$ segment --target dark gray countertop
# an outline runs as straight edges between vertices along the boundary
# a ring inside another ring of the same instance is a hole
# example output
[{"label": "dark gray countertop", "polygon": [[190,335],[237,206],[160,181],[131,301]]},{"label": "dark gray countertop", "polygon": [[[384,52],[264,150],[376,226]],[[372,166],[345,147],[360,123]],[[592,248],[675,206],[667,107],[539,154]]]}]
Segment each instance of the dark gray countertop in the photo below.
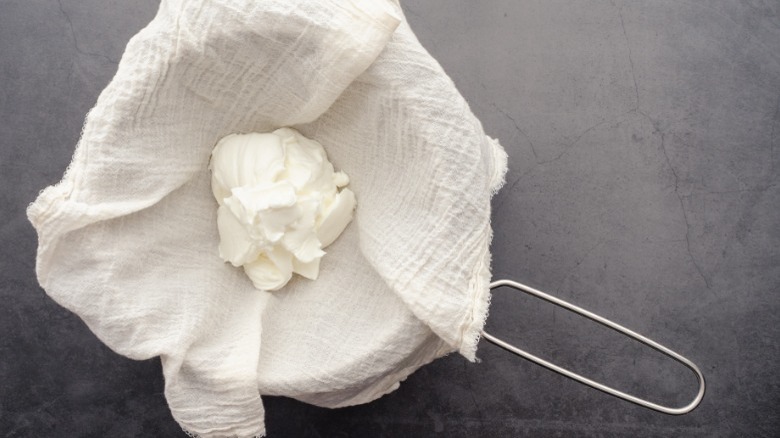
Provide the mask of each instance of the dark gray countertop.
[{"label": "dark gray countertop", "polygon": [[[494,278],[510,277],[570,300],[662,342],[700,364],[710,386],[701,407],[686,416],[673,417],[649,411],[586,388],[482,342],[477,365],[453,354],[417,371],[393,393],[371,404],[336,410],[320,409],[284,398],[266,398],[269,437],[400,436],[777,436],[780,429],[780,163],[780,5],[775,1],[518,1],[416,0],[403,3],[410,22],[422,42],[449,73],[491,135],[500,139],[511,157],[507,183],[494,200]],[[58,306],[38,286],[34,275],[35,234],[23,211],[41,189],[59,180],[70,159],[85,115],[114,73],[127,40],[154,17],[155,0],[1,0],[0,5],[0,237],[0,334],[0,435],[7,437],[48,436],[184,436],[166,408],[159,360],[136,362],[117,355],[101,344],[77,317]],[[495,294],[488,328],[536,353],[628,391],[672,404],[684,404],[695,392],[695,378],[680,365],[567,312],[506,290]]]}]

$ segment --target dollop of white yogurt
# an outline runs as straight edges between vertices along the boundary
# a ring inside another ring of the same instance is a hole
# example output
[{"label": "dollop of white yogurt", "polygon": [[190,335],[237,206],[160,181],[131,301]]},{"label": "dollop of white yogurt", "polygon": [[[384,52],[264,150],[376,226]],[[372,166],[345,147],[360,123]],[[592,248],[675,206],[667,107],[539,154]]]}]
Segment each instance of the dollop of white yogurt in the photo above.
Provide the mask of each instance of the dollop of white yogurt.
[{"label": "dollop of white yogurt", "polygon": [[352,219],[356,203],[355,194],[348,188],[344,188],[350,181],[344,172],[335,172],[321,144],[304,136],[292,128],[282,128],[269,133],[231,134],[220,140],[212,152],[210,167],[212,174],[212,191],[218,203],[217,224],[220,237],[219,256],[236,267],[242,267],[257,289],[273,291],[284,287],[295,273],[312,280],[318,278],[320,261],[326,252],[322,250],[336,240]]}]

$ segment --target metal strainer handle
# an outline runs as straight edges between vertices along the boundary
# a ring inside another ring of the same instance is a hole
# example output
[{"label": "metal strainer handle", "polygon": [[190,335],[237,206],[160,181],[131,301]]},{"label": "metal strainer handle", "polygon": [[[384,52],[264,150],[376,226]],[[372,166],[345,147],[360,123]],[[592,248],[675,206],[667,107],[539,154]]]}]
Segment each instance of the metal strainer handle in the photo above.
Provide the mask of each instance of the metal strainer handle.
[{"label": "metal strainer handle", "polygon": [[666,347],[650,339],[609,320],[577,306],[515,281],[504,279],[492,282],[489,286],[491,290],[500,287],[505,286],[525,292],[585,317],[632,338],[659,351],[683,364],[695,373],[699,383],[699,389],[695,398],[688,405],[678,408],[673,408],[660,405],[620,391],[582,376],[524,351],[506,342],[491,335],[483,330],[482,334],[483,338],[496,345],[535,363],[581,383],[619,398],[653,410],[672,415],[680,415],[688,413],[697,407],[703,398],[705,391],[705,381],[700,369],[691,361]]}]

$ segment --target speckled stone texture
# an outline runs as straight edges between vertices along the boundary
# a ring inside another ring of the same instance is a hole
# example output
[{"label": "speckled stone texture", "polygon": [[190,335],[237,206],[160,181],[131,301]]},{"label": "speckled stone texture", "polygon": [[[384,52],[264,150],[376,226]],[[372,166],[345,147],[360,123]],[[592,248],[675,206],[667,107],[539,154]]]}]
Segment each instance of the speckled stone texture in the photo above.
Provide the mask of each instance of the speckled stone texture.
[{"label": "speckled stone texture", "polygon": [[[487,133],[500,139],[511,157],[507,184],[494,200],[494,278],[512,278],[572,301],[664,343],[700,364],[709,384],[704,403],[690,415],[673,417],[648,411],[577,384],[483,342],[476,365],[453,354],[417,371],[395,392],[369,405],[335,410],[319,409],[286,398],[266,398],[269,437],[540,436],[656,437],[776,436],[780,431],[780,297],[780,2],[767,0],[650,1],[638,0],[495,0],[479,3],[467,0],[412,0],[401,3],[422,43],[439,60],[483,122]],[[184,436],[166,409],[159,360],[136,362],[117,355],[101,344],[77,317],[58,306],[38,287],[34,274],[35,234],[23,211],[41,189],[59,180],[73,152],[84,117],[114,73],[127,40],[154,17],[158,3],[152,0],[0,0],[0,300],[0,435],[7,437],[49,436],[98,437]],[[509,290],[495,291],[488,329],[540,355],[622,389],[669,404],[684,404],[695,392],[695,378],[679,364],[580,318]]]}]

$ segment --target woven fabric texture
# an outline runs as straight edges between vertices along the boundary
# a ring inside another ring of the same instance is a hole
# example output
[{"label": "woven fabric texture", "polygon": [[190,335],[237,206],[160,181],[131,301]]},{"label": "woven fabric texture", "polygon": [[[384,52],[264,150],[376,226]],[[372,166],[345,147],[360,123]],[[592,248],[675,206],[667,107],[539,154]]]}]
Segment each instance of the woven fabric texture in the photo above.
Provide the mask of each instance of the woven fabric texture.
[{"label": "woven fabric texture", "polygon": [[[507,156],[497,141],[488,137],[449,77],[414,37],[397,3],[385,0],[163,0],[156,18],[129,41],[116,74],[86,118],[83,134],[62,182],[43,190],[27,212],[38,233],[37,276],[50,297],[80,316],[101,341],[120,354],[140,360],[160,355],[166,382],[165,394],[174,417],[188,433],[204,437],[261,436],[265,433],[261,395],[284,395],[328,408],[368,402],[394,390],[413,370],[454,350],[472,361],[489,303],[490,257],[490,199],[503,183]],[[323,144],[336,168],[346,172],[359,201],[354,220],[326,253],[318,281],[296,278],[274,294],[255,289],[244,273],[219,259],[215,201],[211,193],[208,160],[217,140],[234,132],[265,132],[290,125]]]}]

